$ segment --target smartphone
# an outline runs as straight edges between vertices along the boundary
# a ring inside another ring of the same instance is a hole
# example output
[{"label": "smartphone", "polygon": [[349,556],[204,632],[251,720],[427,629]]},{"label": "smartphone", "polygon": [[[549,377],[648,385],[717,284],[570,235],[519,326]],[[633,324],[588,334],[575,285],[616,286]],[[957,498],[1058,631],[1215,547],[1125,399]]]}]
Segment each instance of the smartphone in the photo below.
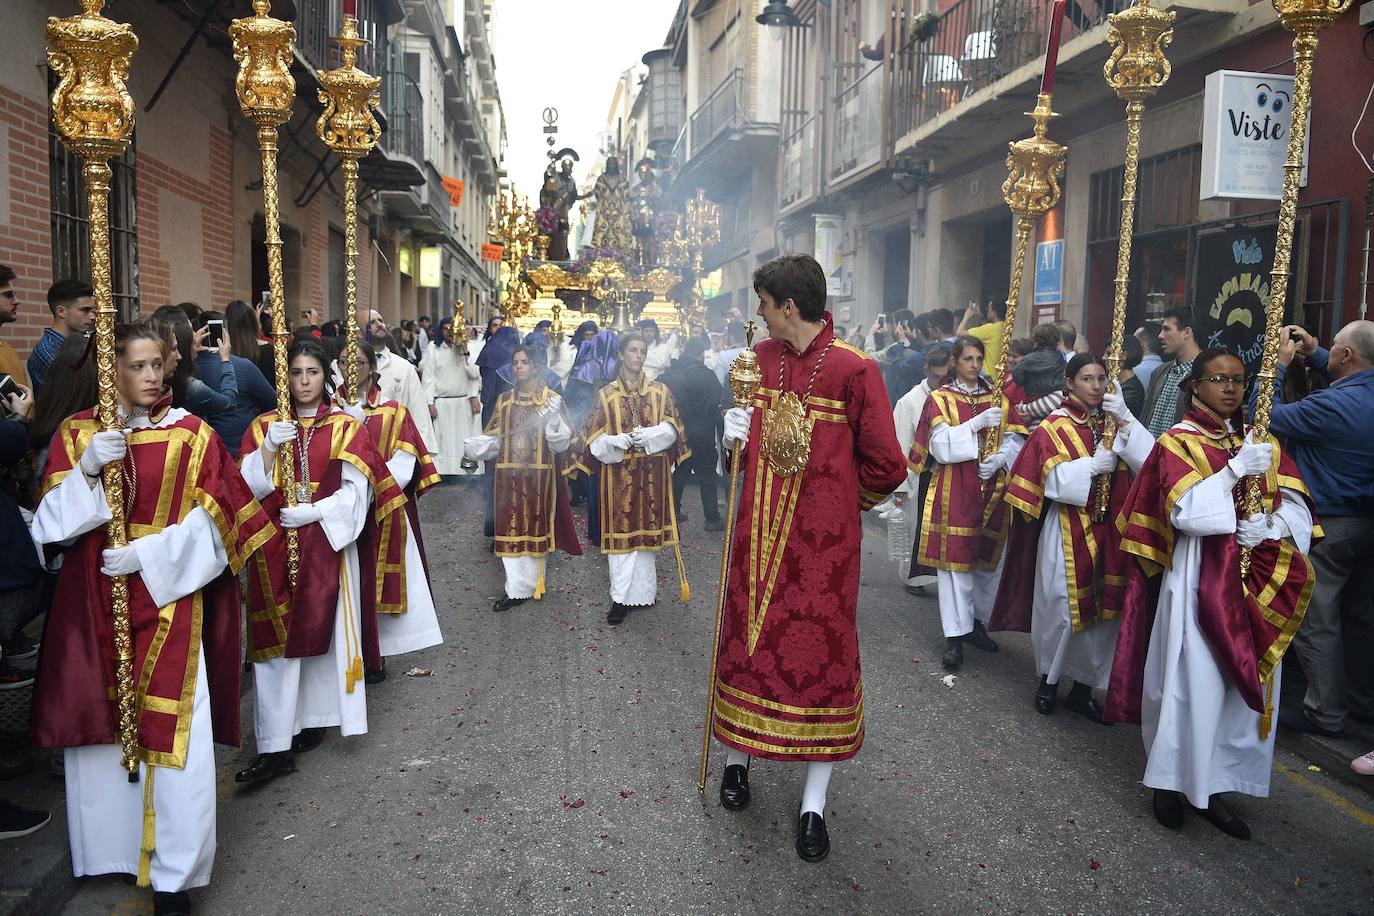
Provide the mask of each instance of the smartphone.
[{"label": "smartphone", "polygon": [[0,402],[7,406],[8,398],[12,395],[18,393],[18,384],[11,375],[0,373]]},{"label": "smartphone", "polygon": [[206,323],[207,335],[203,346],[213,349],[218,348],[223,336],[223,319],[209,319]]},{"label": "smartphone", "polygon": [[261,298],[261,307],[264,309],[269,309],[271,305],[271,291],[263,291]]}]

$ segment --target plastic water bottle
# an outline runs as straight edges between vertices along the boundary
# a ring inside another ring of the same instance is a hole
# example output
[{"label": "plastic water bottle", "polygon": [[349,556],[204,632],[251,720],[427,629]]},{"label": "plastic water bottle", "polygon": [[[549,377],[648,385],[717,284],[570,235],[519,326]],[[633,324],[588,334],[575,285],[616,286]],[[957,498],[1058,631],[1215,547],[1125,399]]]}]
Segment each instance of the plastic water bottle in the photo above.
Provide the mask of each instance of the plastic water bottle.
[{"label": "plastic water bottle", "polygon": [[910,558],[911,550],[909,525],[906,514],[903,509],[894,507],[887,515],[886,519],[888,528],[887,535],[889,560],[896,562],[906,562]]}]

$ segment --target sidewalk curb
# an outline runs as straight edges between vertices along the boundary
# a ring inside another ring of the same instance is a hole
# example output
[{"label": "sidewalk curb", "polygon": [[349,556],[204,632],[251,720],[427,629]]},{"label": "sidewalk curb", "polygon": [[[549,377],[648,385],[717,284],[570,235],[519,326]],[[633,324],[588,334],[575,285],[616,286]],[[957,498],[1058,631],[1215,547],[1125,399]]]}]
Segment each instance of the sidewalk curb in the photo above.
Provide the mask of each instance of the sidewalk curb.
[{"label": "sidewalk curb", "polygon": [[1280,728],[1277,737],[1277,744],[1301,757],[1338,781],[1374,798],[1374,777],[1361,776],[1350,768],[1350,761],[1369,750],[1369,746],[1361,746],[1357,738],[1334,739],[1296,732]]}]

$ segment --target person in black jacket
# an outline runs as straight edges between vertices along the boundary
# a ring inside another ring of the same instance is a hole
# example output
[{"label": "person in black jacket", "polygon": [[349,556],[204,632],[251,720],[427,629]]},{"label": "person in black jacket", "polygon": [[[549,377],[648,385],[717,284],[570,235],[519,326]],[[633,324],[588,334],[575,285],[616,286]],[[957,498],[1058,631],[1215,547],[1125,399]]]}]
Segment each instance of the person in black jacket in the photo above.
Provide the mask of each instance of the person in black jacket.
[{"label": "person in black jacket", "polygon": [[687,517],[681,513],[682,494],[689,476],[695,476],[700,489],[704,516],[704,528],[708,531],[723,531],[724,527],[717,502],[717,429],[721,421],[725,391],[715,373],[704,365],[705,346],[699,337],[687,341],[681,357],[675,359],[660,379],[671,391],[692,449],[692,456],[676,468],[673,475],[674,503],[678,510],[679,522]]}]

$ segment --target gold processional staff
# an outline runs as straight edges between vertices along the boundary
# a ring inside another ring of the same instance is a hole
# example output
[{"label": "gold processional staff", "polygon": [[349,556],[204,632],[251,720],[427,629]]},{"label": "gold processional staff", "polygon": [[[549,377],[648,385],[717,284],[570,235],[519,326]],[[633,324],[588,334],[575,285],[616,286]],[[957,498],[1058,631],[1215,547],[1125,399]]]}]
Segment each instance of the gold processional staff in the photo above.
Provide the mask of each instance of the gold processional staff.
[{"label": "gold processional staff", "polygon": [[345,323],[346,343],[340,359],[346,401],[353,405],[359,401],[357,366],[359,333],[356,280],[357,234],[358,161],[368,155],[380,139],[381,129],[371,111],[380,105],[380,76],[371,76],[356,66],[358,51],[370,43],[359,35],[355,0],[343,0],[343,16],[340,34],[332,39],[341,49],[341,67],[318,73],[320,84],[319,100],[325,107],[316,125],[316,133],[341,160],[343,175],[343,202],[345,273]]},{"label": "gold processional staff", "polygon": [[[67,18],[49,17],[45,29],[48,66],[60,77],[51,99],[54,122],[65,147],[82,158],[88,201],[92,297],[96,312],[95,341],[99,396],[96,414],[102,431],[119,431],[123,426],[116,385],[115,325],[117,316],[112,293],[109,229],[109,202],[111,175],[109,161],[125,153],[133,131],[135,106],[125,84],[138,41],[130,26],[101,16],[104,0],[82,0],[82,14]],[[138,781],[138,733],[127,577],[118,575],[111,580],[113,628],[116,657],[116,697],[122,761],[130,782]],[[111,515],[107,535],[110,548],[127,546],[127,523],[122,465],[110,463],[102,471],[104,490]]]},{"label": "gold processional staff", "polygon": [[[708,688],[708,696],[697,786],[699,793],[704,793],[707,773],[715,703],[717,670],[732,544],[736,521],[736,498],[740,468],[744,460],[744,449],[737,445],[730,462],[730,478],[727,493],[726,526],[724,537]],[[747,344],[731,365],[728,376],[735,406],[746,410],[753,405],[755,395],[762,381],[757,358],[752,348],[756,325],[752,320],[746,323]]]},{"label": "gold processional staff", "polygon": [[[292,46],[296,34],[292,24],[270,17],[270,0],[253,0],[254,16],[234,20],[229,30],[239,68],[235,86],[239,104],[246,118],[256,125],[263,175],[264,210],[278,419],[283,422],[293,421],[287,362],[288,337],[282,261],[282,245],[278,204],[277,151],[278,128],[290,120],[296,88],[289,69],[293,58]],[[278,453],[277,472],[285,505],[291,507],[311,498],[308,480],[297,482],[293,443],[285,443]],[[294,591],[300,564],[298,531],[286,529],[288,576]]]},{"label": "gold processional staff", "polygon": [[[1274,6],[1285,28],[1295,33],[1293,41],[1295,68],[1294,92],[1290,112],[1289,142],[1285,164],[1277,234],[1260,369],[1256,383],[1258,387],[1253,421],[1254,441],[1265,441],[1268,437],[1278,350],[1289,283],[1297,204],[1306,143],[1313,73],[1319,32],[1328,27],[1350,6],[1351,0],[1274,0]],[[1262,510],[1259,477],[1246,478],[1241,512],[1246,517]],[[1249,571],[1250,549],[1241,549],[1242,576]]]},{"label": "gold processional staff", "polygon": [[[1118,384],[1123,348],[1130,272],[1142,119],[1146,100],[1154,95],[1169,79],[1172,68],[1163,51],[1172,43],[1175,13],[1150,7],[1149,0],[1139,0],[1137,5],[1121,13],[1109,15],[1108,43],[1114,48],[1103,70],[1106,82],[1126,103],[1126,143],[1118,252],[1110,340],[1105,356],[1109,389]],[[1093,519],[1099,523],[1107,521],[1113,475],[1109,473],[1096,477],[1093,484]],[[1112,448],[1116,432],[1115,419],[1109,415],[1104,420],[1102,445],[1108,450]]]},{"label": "gold processional staff", "polygon": [[[1047,41],[1046,64],[1035,109],[1028,114],[1035,124],[1032,137],[1010,143],[1006,163],[1010,174],[1002,188],[1004,199],[1016,219],[1009,289],[1000,352],[993,373],[994,384],[992,406],[999,407],[1007,380],[1007,363],[1021,290],[1025,258],[1031,236],[1039,219],[1058,204],[1061,194],[1060,180],[1064,172],[1067,149],[1046,136],[1049,122],[1055,115],[1052,109],[1052,93],[1063,18],[1065,0],[1055,0],[1052,6]],[[987,430],[980,447],[980,462],[991,458],[999,449],[1009,417],[1004,416],[999,430]],[[985,488],[993,486],[991,479],[984,484]]]}]

